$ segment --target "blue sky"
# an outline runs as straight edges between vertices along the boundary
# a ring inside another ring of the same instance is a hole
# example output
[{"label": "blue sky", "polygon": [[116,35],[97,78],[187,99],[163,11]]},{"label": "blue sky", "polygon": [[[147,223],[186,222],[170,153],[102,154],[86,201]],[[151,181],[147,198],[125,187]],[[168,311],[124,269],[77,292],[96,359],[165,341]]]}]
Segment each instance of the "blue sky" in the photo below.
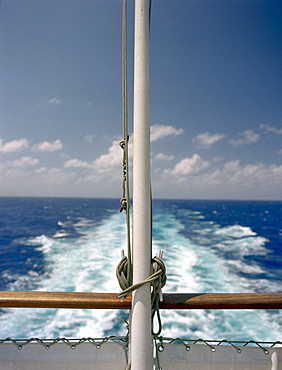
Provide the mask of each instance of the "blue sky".
[{"label": "blue sky", "polygon": [[[282,199],[282,73],[282,2],[273,0],[152,0],[150,47],[151,101],[151,159],[153,196],[157,198],[219,199]],[[0,173],[0,196],[35,196],[121,197],[122,165],[122,152],[118,144],[122,135],[121,90],[121,36],[122,0],[2,0],[1,4]],[[133,60],[133,24],[134,0],[128,0],[128,33],[130,156],[134,142],[132,122]]]}]

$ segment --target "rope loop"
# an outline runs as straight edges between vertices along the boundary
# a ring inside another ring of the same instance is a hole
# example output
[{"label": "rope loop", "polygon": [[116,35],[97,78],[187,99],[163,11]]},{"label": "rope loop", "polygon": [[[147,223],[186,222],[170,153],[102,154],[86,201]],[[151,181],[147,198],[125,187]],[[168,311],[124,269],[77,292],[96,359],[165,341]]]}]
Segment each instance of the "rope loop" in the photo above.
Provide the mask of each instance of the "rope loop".
[{"label": "rope loop", "polygon": [[[127,290],[131,285],[132,281],[132,277],[130,272],[131,270],[129,264],[128,258],[124,255],[124,251],[122,251],[122,257],[116,269],[116,275],[120,286],[123,291]],[[127,295],[120,296],[119,294],[119,298],[122,302]]]},{"label": "rope loop", "polygon": [[116,275],[120,286],[122,290],[118,295],[118,298],[122,301],[131,293],[135,290],[148,283],[152,284],[151,285],[151,297],[152,319],[152,328],[155,315],[157,315],[158,325],[158,331],[155,333],[152,329],[152,335],[157,336],[161,333],[162,327],[160,315],[159,310],[159,302],[163,300],[161,288],[165,285],[166,281],[166,268],[164,263],[162,259],[163,252],[161,250],[159,257],[155,256],[152,260],[151,265],[151,275],[146,279],[142,282],[132,285],[131,281],[132,277],[128,272],[129,271],[128,258],[124,256],[124,252],[122,252],[122,258],[117,267],[116,271]]},{"label": "rope loop", "polygon": [[[166,268],[164,262],[163,262],[161,257],[159,257],[155,256],[152,260],[152,265],[151,270],[152,268],[152,274],[158,273],[159,277],[155,279],[151,284],[153,288],[152,293],[155,294],[160,294],[161,292],[162,287],[166,284]],[[162,257],[162,253],[161,251],[161,255]]]},{"label": "rope loop", "polygon": [[[152,261],[152,269],[154,274],[159,277],[151,282],[152,288],[151,298],[152,306],[152,335],[156,336],[160,335],[162,329],[162,325],[161,320],[159,309],[159,301],[163,301],[162,288],[166,283],[167,278],[166,277],[166,268],[164,263],[162,260],[163,251],[160,251],[159,257],[155,256]],[[157,332],[154,332],[154,327],[153,323],[155,315],[157,315],[158,327]]]},{"label": "rope loop", "polygon": [[124,209],[126,212],[128,203],[126,198],[121,198],[120,202],[121,204],[120,211],[121,213]]},{"label": "rope loop", "polygon": [[122,147],[120,148],[124,150],[126,143],[126,141],[125,140],[121,140],[119,143],[119,146]]}]

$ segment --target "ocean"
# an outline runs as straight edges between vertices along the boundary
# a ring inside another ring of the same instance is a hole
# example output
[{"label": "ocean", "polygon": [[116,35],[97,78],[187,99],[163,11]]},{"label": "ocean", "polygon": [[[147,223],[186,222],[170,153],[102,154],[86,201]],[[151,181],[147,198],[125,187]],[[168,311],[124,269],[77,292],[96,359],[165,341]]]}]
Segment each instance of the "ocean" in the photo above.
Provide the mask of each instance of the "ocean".
[{"label": "ocean", "polygon": [[[281,218],[282,202],[269,201],[153,200],[153,255],[158,255],[160,250],[164,251],[164,260],[167,270],[167,284],[162,291],[183,293],[222,292],[281,292],[282,254],[282,227]],[[126,250],[125,212],[119,213],[120,200],[108,199],[43,198],[17,198],[1,197],[0,202],[0,290],[25,291],[120,292],[115,273],[122,249]],[[0,310],[0,338],[52,338],[63,337],[70,338],[114,336],[126,335],[127,329],[123,320],[128,320],[128,310],[95,310],[4,308]],[[272,341],[281,340],[282,314],[277,310],[161,310],[163,326],[162,335],[176,338]]]}]

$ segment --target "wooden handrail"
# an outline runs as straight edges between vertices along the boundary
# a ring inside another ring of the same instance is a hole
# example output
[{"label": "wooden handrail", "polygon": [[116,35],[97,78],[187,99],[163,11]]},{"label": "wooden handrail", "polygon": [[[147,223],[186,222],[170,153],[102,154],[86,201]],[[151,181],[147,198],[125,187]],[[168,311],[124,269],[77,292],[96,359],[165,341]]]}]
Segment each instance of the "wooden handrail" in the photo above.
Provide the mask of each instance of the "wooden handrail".
[{"label": "wooden handrail", "polygon": [[164,301],[160,304],[160,308],[167,309],[282,309],[282,293],[202,293],[188,294],[168,293],[164,295]]},{"label": "wooden handrail", "polygon": [[[66,292],[41,292],[37,291],[33,292],[21,291],[0,291],[0,307],[22,307],[45,308],[104,309],[129,309],[131,306],[131,297],[127,297],[122,303],[118,298],[117,293],[88,293]],[[160,302],[160,309],[282,309],[282,293],[192,293],[194,294],[165,293],[163,302]]]},{"label": "wooden handrail", "polygon": [[44,292],[34,291],[28,292],[24,291],[18,292],[13,291],[13,292],[4,291],[0,293],[0,307],[22,307],[45,308],[66,308],[99,309],[128,309],[131,305],[131,297],[129,297],[122,302],[118,298],[118,293],[88,293],[66,292]]}]

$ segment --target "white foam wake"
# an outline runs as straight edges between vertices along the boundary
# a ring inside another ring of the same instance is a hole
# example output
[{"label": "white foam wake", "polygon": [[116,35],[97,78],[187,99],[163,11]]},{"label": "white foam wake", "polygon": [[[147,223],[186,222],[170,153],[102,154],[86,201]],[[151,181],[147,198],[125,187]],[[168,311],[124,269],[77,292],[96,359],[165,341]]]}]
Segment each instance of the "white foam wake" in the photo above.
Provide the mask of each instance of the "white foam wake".
[{"label": "white foam wake", "polygon": [[[263,269],[252,260],[246,261],[244,256],[265,255],[269,252],[265,247],[266,239],[257,235],[249,228],[238,225],[221,228],[213,222],[206,221],[199,212],[183,211],[182,217],[177,217],[171,212],[165,212],[161,209],[154,212],[153,253],[158,256],[160,249],[164,250],[164,261],[166,265],[168,281],[163,291],[180,293],[278,291],[276,283],[266,279],[255,279],[254,276],[264,273]],[[73,226],[80,236],[75,238],[55,235],[51,238],[43,235],[30,239],[29,243],[42,253],[45,263],[45,271],[41,275],[31,269],[26,276],[14,276],[14,282],[10,285],[9,290],[28,290],[90,292],[119,292],[119,287],[115,275],[115,269],[120,257],[120,250],[125,249],[126,237],[124,218],[121,214],[114,214],[97,224],[82,218]],[[163,336],[169,336],[191,338],[242,340],[246,339],[263,340],[277,340],[280,334],[281,316],[276,312],[245,310],[246,311],[201,310],[179,311],[163,310],[161,314],[163,319]],[[121,319],[123,314],[118,311],[91,310],[17,309],[10,309],[0,318],[1,337],[80,337],[112,335],[123,335],[126,331]],[[192,228],[194,238],[190,238],[186,228]],[[64,229],[66,224],[60,224]]]},{"label": "white foam wake", "polygon": [[[120,257],[120,250],[125,248],[125,233],[124,218],[119,213],[105,220],[98,226],[92,226],[91,222],[82,219],[74,227],[83,235],[78,238],[51,238],[43,235],[29,240],[29,243],[42,252],[45,262],[46,272],[42,275],[30,273],[26,276],[18,276],[8,289],[13,290],[28,290],[83,292],[119,292],[118,282],[115,277],[115,269]],[[1,318],[1,337],[29,337],[34,336],[43,338],[60,336],[72,337],[95,336],[104,336],[106,331],[117,330],[116,335],[121,335],[120,331],[126,331],[121,327],[120,329],[114,328],[117,320],[118,311],[95,310],[11,309]]]},{"label": "white foam wake", "polygon": [[[172,214],[161,212],[155,216],[156,237],[154,241],[154,250],[163,249],[168,273],[168,281],[164,291],[184,293],[225,292],[235,292],[276,291],[280,289],[277,283],[264,279],[249,278],[241,274],[242,271],[253,275],[264,273],[261,267],[252,261],[246,262],[244,256],[254,254],[267,254],[268,250],[264,246],[267,240],[257,235],[249,228],[238,225],[220,228],[217,224],[204,221],[199,216],[197,224],[197,228],[193,228],[193,233],[199,235],[193,238],[203,242],[203,244],[196,243],[187,237],[184,231],[186,224],[190,225],[197,216],[195,212],[191,212],[190,216],[186,209],[184,218],[174,218]],[[208,310],[168,311],[162,310],[163,330],[162,335],[167,336],[194,338],[241,340],[276,340],[280,337],[282,317],[278,312],[267,312],[263,310]]]}]

